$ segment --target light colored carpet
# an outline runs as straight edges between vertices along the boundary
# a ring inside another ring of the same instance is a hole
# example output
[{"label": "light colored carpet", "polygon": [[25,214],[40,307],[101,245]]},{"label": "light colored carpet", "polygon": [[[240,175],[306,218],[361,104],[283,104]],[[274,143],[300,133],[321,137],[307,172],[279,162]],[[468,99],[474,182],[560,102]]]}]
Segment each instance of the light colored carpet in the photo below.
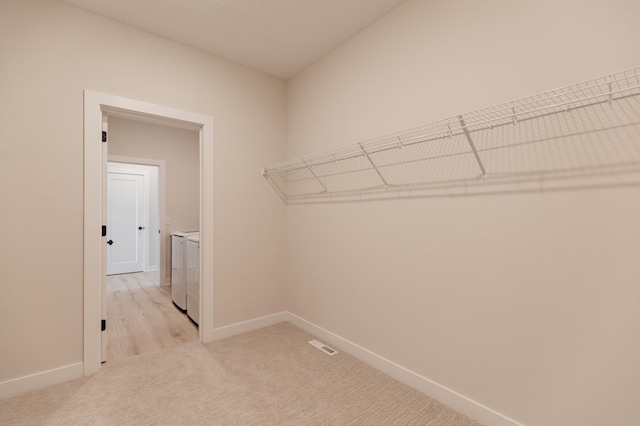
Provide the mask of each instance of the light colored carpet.
[{"label": "light colored carpet", "polygon": [[104,425],[199,424],[222,425],[356,425],[441,425],[470,426],[478,423],[394,380],[345,353],[329,356],[306,343],[314,337],[287,322],[204,345],[194,342],[163,351],[144,354],[105,366],[95,375],[0,401],[0,425]]}]

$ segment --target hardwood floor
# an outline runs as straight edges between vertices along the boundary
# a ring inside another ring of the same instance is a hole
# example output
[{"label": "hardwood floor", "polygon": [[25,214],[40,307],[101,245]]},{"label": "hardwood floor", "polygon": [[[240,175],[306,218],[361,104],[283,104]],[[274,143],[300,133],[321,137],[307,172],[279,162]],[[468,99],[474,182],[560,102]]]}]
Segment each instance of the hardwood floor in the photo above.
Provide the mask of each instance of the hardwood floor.
[{"label": "hardwood floor", "polygon": [[176,346],[189,341],[194,341],[198,339],[198,328],[188,317],[174,306],[171,299],[170,286],[158,286],[158,272],[145,272],[139,273],[107,276],[108,300],[107,323],[107,362],[111,362],[142,353],[155,351]]}]

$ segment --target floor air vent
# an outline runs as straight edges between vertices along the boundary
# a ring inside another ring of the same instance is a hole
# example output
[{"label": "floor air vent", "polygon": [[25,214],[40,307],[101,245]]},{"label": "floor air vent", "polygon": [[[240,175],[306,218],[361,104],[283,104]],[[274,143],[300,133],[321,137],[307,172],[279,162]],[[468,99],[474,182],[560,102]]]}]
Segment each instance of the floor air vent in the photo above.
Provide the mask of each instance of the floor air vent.
[{"label": "floor air vent", "polygon": [[312,340],[308,342],[308,343],[326,353],[329,355],[334,355],[338,353],[335,349],[331,348],[316,340]]}]

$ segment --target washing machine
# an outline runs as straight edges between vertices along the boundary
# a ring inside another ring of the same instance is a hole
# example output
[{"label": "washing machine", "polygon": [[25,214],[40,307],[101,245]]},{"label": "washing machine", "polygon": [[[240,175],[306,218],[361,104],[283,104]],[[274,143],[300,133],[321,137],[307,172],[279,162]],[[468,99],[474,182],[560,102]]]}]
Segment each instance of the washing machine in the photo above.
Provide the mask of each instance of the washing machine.
[{"label": "washing machine", "polygon": [[171,285],[172,299],[175,305],[183,311],[187,309],[186,294],[186,253],[187,243],[186,238],[190,235],[198,231],[178,231],[171,234]]},{"label": "washing machine", "polygon": [[200,318],[200,245],[199,233],[195,233],[187,236],[186,277],[186,295],[187,315],[197,324],[199,324]]}]

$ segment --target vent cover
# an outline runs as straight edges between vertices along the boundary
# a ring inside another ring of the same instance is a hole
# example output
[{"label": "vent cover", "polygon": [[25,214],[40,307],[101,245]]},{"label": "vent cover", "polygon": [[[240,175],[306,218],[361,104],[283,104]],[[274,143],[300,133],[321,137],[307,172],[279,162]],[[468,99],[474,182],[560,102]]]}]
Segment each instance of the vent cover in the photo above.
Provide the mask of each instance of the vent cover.
[{"label": "vent cover", "polygon": [[308,342],[308,343],[313,346],[328,354],[329,355],[334,355],[338,353],[336,350],[316,340],[312,340]]}]

